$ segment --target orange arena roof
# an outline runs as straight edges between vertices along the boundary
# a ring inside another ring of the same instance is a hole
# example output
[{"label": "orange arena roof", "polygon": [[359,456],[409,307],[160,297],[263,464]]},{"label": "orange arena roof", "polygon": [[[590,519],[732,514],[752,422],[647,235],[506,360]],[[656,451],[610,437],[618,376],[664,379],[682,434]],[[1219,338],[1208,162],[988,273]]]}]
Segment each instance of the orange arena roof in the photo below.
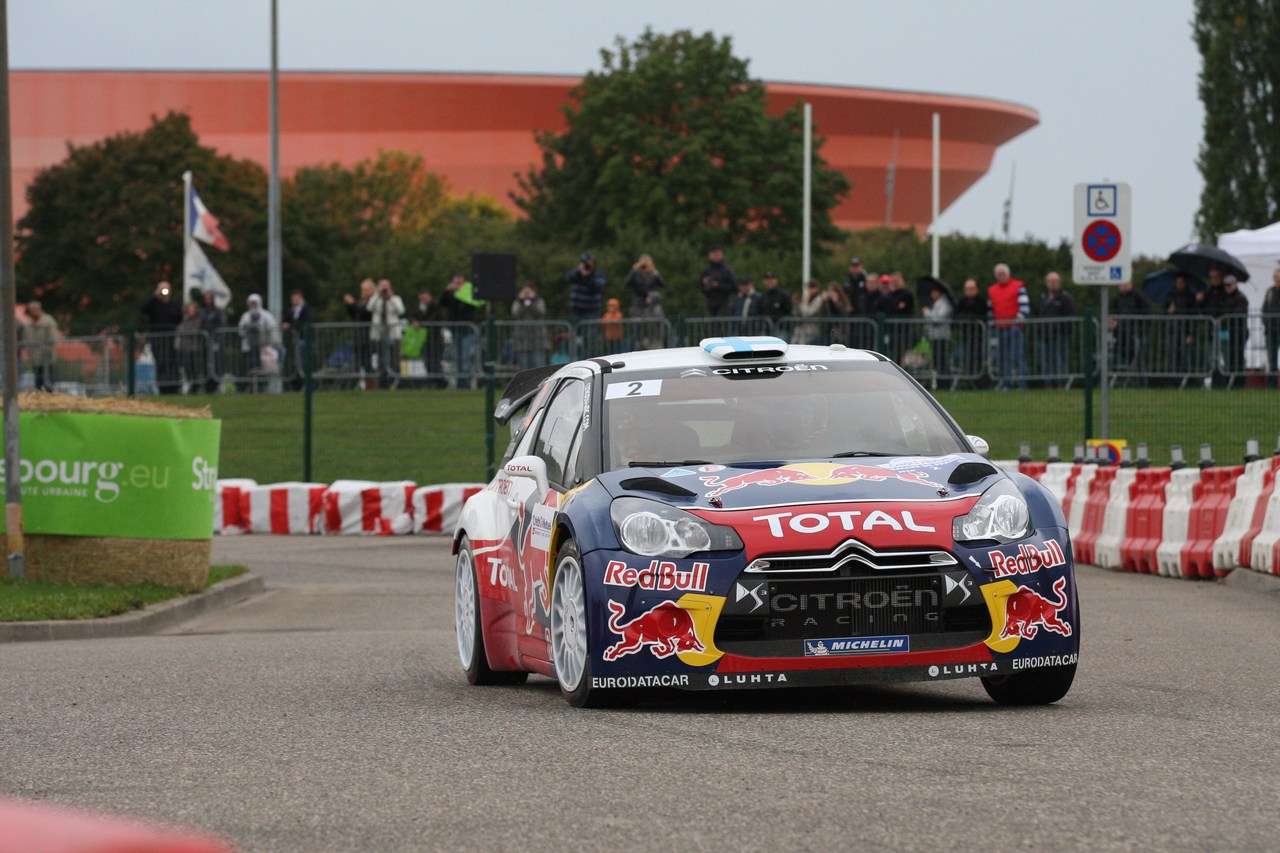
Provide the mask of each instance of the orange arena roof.
[{"label": "orange arena roof", "polygon": [[[579,77],[490,74],[286,72],[279,75],[281,169],[286,176],[305,166],[334,162],[350,165],[387,149],[421,153],[430,169],[447,177],[454,191],[487,193],[514,210],[508,194],[516,188],[515,176],[540,160],[532,131],[564,129],[562,106]],[[1037,111],[1012,103],[978,98],[861,88],[766,82],[770,112],[780,113],[802,101],[812,103],[816,133],[827,138],[821,154],[848,177],[854,187],[832,215],[846,229],[884,224],[887,207],[886,175],[898,131],[893,224],[925,231],[930,221],[933,112],[941,113],[941,205],[943,210],[988,171],[996,148],[1038,124]],[[84,145],[121,132],[145,130],[152,117],[173,110],[188,114],[202,143],[234,156],[268,164],[269,77],[266,72],[121,71],[13,71],[10,80],[15,219],[26,211],[25,189],[38,170],[65,159],[67,143]]]}]

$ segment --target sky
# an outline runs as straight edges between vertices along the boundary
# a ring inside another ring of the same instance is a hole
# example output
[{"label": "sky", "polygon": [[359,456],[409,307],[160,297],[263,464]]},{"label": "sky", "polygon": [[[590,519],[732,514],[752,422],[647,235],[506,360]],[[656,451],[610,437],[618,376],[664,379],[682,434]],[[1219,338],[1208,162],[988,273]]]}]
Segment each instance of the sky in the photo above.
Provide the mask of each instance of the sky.
[{"label": "sky", "polygon": [[[649,26],[659,33],[685,29],[731,37],[735,55],[748,60],[751,76],[764,80],[953,94],[1009,101],[1038,110],[1041,124],[998,149],[990,170],[939,218],[939,232],[1000,237],[1003,204],[1012,187],[1012,238],[1072,239],[1074,184],[1089,181],[1128,182],[1132,192],[1130,245],[1135,254],[1164,256],[1190,240],[1203,182],[1195,163],[1202,137],[1203,112],[1196,89],[1201,60],[1190,35],[1194,0],[931,0],[736,0],[650,0],[621,4],[600,0],[452,0],[278,0],[280,70],[537,73],[579,75],[600,67],[599,51],[620,36],[631,41]],[[8,0],[9,60],[13,69],[266,70],[270,64],[270,0]]]}]

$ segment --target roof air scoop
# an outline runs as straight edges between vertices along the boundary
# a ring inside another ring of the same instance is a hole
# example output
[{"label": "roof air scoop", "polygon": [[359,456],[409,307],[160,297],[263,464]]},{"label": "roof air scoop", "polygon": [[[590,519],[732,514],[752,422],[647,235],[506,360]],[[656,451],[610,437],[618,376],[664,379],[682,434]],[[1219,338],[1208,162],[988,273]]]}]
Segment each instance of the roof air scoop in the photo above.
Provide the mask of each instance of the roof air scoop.
[{"label": "roof air scoop", "polygon": [[788,344],[780,338],[769,336],[743,336],[741,337],[719,337],[703,339],[699,344],[702,349],[713,357],[722,360],[776,359],[782,357],[787,352]]}]

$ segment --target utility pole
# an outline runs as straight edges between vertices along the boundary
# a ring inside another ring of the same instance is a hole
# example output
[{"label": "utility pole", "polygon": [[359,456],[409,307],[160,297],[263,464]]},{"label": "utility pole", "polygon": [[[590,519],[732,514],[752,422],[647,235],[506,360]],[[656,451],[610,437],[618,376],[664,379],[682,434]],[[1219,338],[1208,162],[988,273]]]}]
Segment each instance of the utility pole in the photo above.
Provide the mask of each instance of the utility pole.
[{"label": "utility pole", "polygon": [[267,307],[277,319],[283,317],[285,308],[283,296],[280,206],[279,124],[278,115],[278,0],[271,0],[270,96],[269,119],[270,154],[270,168],[268,194],[269,242]]},{"label": "utility pole", "polygon": [[7,0],[0,0],[0,332],[3,366],[3,395],[5,490],[5,520],[9,578],[25,578],[20,461],[20,433],[17,397],[18,379],[18,355],[15,311],[16,301],[13,247],[11,136],[10,129],[9,70],[7,16]]}]

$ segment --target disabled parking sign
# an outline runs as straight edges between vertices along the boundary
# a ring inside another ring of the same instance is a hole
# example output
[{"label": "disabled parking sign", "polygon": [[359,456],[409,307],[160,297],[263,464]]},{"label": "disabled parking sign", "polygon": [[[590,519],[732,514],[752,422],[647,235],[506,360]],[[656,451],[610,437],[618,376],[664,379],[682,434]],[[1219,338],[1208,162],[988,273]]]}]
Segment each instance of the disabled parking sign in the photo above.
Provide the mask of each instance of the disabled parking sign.
[{"label": "disabled parking sign", "polygon": [[1130,210],[1130,188],[1127,183],[1076,183],[1075,188],[1073,258],[1073,279],[1077,285],[1104,285],[1130,281],[1132,276],[1131,253],[1129,244]]}]

